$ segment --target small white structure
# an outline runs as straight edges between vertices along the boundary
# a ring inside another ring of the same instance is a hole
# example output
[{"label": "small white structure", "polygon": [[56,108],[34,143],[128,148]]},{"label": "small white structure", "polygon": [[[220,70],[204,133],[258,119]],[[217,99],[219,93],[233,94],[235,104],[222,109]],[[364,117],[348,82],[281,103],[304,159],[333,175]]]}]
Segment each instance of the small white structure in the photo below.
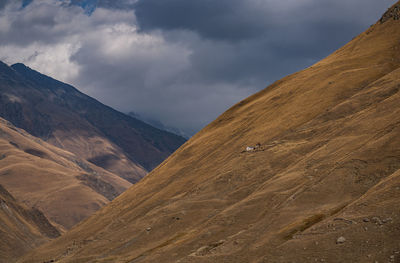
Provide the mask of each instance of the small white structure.
[{"label": "small white structure", "polygon": [[254,147],[247,146],[246,150],[247,152],[252,151],[256,150],[255,149]]}]

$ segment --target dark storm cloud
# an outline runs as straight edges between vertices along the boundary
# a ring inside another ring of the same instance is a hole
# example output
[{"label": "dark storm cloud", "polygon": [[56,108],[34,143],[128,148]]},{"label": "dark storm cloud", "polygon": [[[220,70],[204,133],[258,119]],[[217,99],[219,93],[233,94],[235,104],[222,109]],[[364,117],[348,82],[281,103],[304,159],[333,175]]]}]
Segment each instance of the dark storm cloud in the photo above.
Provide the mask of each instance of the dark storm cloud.
[{"label": "dark storm cloud", "polygon": [[113,107],[125,112],[135,111],[146,118],[160,120],[169,126],[174,126],[192,134],[211,121],[233,104],[255,92],[262,89],[275,80],[313,64],[344,44],[373,24],[395,0],[284,0],[121,0],[34,0],[25,2],[24,9],[21,1],[0,1],[0,58],[9,62],[23,62],[47,74],[73,84],[88,94]]},{"label": "dark storm cloud", "polygon": [[358,30],[360,26],[365,26],[365,22],[377,17],[384,9],[382,9],[395,1],[356,0],[350,1],[345,0],[305,1],[300,0],[296,1],[248,0],[201,0],[197,1],[177,0],[138,0],[135,6],[136,13],[140,27],[146,31],[154,29],[169,30],[186,30],[195,31],[205,38],[234,41],[251,38],[257,38],[261,36],[275,37],[277,30],[299,25],[308,30],[305,26],[317,23],[334,23],[349,26]]},{"label": "dark storm cloud", "polygon": [[209,0],[192,1],[182,0],[139,0],[134,7],[138,23],[142,32],[151,32],[159,29],[170,42],[179,42],[185,39],[176,32],[189,31],[200,36],[198,40],[192,42],[185,40],[192,50],[191,60],[196,74],[200,75],[203,81],[214,81],[223,79],[228,82],[236,82],[251,81],[260,88],[265,84],[298,70],[322,58],[350,40],[377,20],[384,10],[394,2],[393,0],[379,1],[370,0],[336,1],[295,0],[289,1],[253,0],[221,0],[217,1]]},{"label": "dark storm cloud", "polygon": [[168,30],[175,29],[189,30],[197,32],[203,37],[221,39],[227,38],[232,39],[239,39],[254,36],[262,31],[265,26],[265,19],[259,20],[261,10],[256,10],[245,1],[239,0],[221,0],[217,1],[211,0],[192,1],[178,0],[159,1],[157,0],[142,0],[136,4],[135,9],[140,25],[143,30],[150,30],[155,28]]}]

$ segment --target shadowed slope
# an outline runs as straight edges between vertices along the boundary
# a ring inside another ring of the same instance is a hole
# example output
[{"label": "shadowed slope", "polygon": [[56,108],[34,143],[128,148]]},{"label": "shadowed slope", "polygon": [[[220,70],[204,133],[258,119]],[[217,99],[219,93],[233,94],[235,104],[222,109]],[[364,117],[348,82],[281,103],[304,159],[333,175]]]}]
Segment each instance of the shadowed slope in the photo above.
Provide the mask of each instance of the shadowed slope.
[{"label": "shadowed slope", "polygon": [[140,121],[117,111],[80,92],[71,86],[46,76],[29,68],[22,64],[16,64],[10,67],[0,62],[0,116],[10,121],[16,126],[24,129],[31,134],[40,138],[52,144],[75,154],[133,183],[138,181],[150,170],[156,166],[186,141],[184,138],[155,128]]},{"label": "shadowed slope", "polygon": [[0,262],[8,263],[14,261],[19,257],[28,251],[51,239],[59,236],[60,234],[55,227],[51,225],[44,215],[38,209],[29,209],[25,206],[17,202],[5,188],[0,185],[0,231],[1,235],[0,242]]},{"label": "shadowed slope", "polygon": [[[400,213],[397,204],[400,197],[400,21],[389,15],[389,19],[384,19],[327,58],[307,69],[287,77],[234,106],[191,139],[182,147],[141,181],[94,215],[71,230],[64,236],[30,253],[22,262],[54,259],[58,262],[302,262],[359,262],[399,260]],[[261,146],[252,151],[244,151],[247,146],[255,146],[258,142]],[[390,10],[396,15],[399,3]]]},{"label": "shadowed slope", "polygon": [[0,177],[1,183],[14,197],[30,206],[39,208],[51,220],[63,228],[67,229],[88,216],[128,188],[131,184],[121,178],[77,157],[73,154],[53,146],[15,127],[10,123],[0,118]]}]

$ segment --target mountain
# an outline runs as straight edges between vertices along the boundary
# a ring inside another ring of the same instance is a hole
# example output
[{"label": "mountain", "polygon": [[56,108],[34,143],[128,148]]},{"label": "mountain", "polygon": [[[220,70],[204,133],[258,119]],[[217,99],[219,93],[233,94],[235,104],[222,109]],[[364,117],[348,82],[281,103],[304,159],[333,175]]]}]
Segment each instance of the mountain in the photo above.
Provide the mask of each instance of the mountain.
[{"label": "mountain", "polygon": [[400,1],[374,25],[328,57],[308,68],[276,82],[262,91],[238,103],[197,134],[143,179],[106,206],[59,238],[26,255],[18,262],[40,262],[48,259],[57,262],[232,262],[398,262],[400,258],[400,139]]},{"label": "mountain", "polygon": [[39,73],[21,64],[16,64],[9,67],[1,62],[0,69],[0,117],[10,121],[16,126],[56,146],[76,154],[98,166],[118,175],[132,183],[137,182],[149,171],[159,164],[182,144],[186,142],[184,138],[155,128],[143,122],[115,110],[80,92],[71,86]]},{"label": "mountain", "polygon": [[24,205],[17,202],[17,201],[4,187],[0,185],[0,229],[1,233],[0,246],[0,263],[8,263],[14,261],[24,253],[60,235],[58,231],[46,218],[39,210],[34,208],[30,209]]},{"label": "mountain", "polygon": [[160,121],[155,119],[147,118],[143,117],[136,113],[131,111],[132,112],[127,113],[127,115],[140,120],[152,126],[161,130],[167,131],[185,138],[190,138],[183,130],[173,127],[168,126],[164,124]]},{"label": "mountain", "polygon": [[29,134],[25,131],[14,126],[9,122],[0,118],[0,182],[19,202],[39,210],[62,232],[70,228],[78,222],[92,214],[131,186],[129,182],[101,168],[96,166],[72,153],[65,151]]}]

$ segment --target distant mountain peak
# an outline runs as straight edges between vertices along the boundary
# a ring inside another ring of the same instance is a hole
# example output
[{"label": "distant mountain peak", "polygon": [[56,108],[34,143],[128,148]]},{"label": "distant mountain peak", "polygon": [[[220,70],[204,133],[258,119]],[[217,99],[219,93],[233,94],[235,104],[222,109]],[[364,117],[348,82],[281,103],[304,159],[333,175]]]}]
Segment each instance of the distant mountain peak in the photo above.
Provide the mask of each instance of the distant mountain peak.
[{"label": "distant mountain peak", "polygon": [[[17,72],[24,75],[25,74],[33,74],[39,76],[46,76],[42,74],[26,65],[22,63],[16,63],[10,66],[10,67]],[[49,76],[48,78],[50,78]]]},{"label": "distant mountain peak", "polygon": [[37,71],[22,63],[16,63],[10,66],[10,67],[19,73],[27,77],[31,77],[35,76],[35,78],[41,78],[49,80],[51,80],[59,82],[59,81],[56,80]]},{"label": "distant mountain peak", "polygon": [[[84,94],[72,86],[40,73],[21,63],[16,63],[10,67],[6,65],[0,65],[0,80],[0,116],[10,121],[16,126],[24,129],[33,135],[51,142],[58,146],[83,156],[100,166],[118,174],[131,182],[136,182],[148,171],[154,168],[186,141],[186,139],[170,132],[161,130],[135,118],[119,112]],[[94,140],[96,146],[86,144],[88,140]],[[15,98],[27,102],[22,105]],[[86,139],[78,143],[82,138]],[[104,146],[98,146],[103,142]]]},{"label": "distant mountain peak", "polygon": [[34,87],[41,89],[46,89],[50,90],[61,89],[65,91],[75,92],[78,94],[82,94],[77,89],[70,85],[55,79],[39,72],[22,63],[16,63],[11,66],[11,68],[15,70],[17,72],[27,80],[34,83]]},{"label": "distant mountain peak", "polygon": [[10,66],[15,69],[16,68],[24,68],[33,70],[31,68],[22,63],[16,63]]}]

